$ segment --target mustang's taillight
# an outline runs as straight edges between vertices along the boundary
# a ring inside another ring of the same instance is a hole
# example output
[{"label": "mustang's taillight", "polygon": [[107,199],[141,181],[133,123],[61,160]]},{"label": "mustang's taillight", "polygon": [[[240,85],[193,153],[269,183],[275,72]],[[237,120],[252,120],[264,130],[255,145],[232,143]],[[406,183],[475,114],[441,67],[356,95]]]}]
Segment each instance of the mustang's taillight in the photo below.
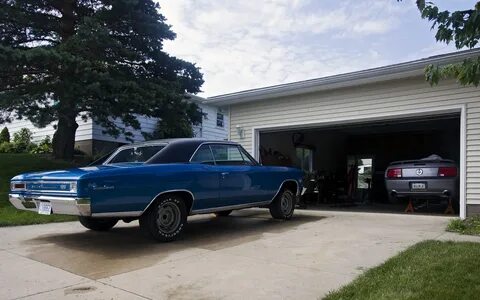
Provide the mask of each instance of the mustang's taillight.
[{"label": "mustang's taillight", "polygon": [[400,168],[396,168],[392,169],[389,169],[387,172],[387,178],[401,178],[402,176],[402,169]]},{"label": "mustang's taillight", "polygon": [[438,170],[438,176],[441,177],[456,177],[458,173],[457,172],[457,168],[455,167],[440,167]]}]

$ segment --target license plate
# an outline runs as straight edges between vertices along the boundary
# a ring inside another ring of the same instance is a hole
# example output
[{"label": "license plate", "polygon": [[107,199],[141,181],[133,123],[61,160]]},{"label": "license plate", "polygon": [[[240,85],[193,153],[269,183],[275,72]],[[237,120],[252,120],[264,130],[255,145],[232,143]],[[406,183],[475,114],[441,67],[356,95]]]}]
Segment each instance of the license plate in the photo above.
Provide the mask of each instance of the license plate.
[{"label": "license plate", "polygon": [[426,184],[424,183],[411,183],[411,189],[414,190],[425,190],[426,188]]},{"label": "license plate", "polygon": [[39,205],[38,213],[44,215],[50,215],[52,213],[52,209],[51,204],[50,202],[40,202]]}]

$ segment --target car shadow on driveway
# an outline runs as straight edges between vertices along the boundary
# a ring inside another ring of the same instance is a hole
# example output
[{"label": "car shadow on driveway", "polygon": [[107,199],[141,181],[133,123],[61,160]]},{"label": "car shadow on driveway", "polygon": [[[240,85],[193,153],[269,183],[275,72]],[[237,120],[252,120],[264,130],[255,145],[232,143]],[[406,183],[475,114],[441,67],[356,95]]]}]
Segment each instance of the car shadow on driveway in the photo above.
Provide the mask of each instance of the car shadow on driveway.
[{"label": "car shadow on driveway", "polygon": [[272,219],[266,210],[246,210],[232,213],[230,217],[216,217],[212,215],[196,216],[189,218],[187,226],[181,239],[170,243],[158,243],[143,235],[138,226],[138,222],[132,222],[132,226],[123,226],[114,228],[108,232],[95,232],[86,230],[67,234],[52,234],[44,235],[25,241],[26,247],[26,254],[29,258],[93,279],[98,279],[151,266],[158,263],[204,253],[208,251],[225,249],[260,239],[266,234],[277,234],[296,229],[300,225],[321,220],[323,216],[305,213],[295,215],[292,220],[286,221]]}]

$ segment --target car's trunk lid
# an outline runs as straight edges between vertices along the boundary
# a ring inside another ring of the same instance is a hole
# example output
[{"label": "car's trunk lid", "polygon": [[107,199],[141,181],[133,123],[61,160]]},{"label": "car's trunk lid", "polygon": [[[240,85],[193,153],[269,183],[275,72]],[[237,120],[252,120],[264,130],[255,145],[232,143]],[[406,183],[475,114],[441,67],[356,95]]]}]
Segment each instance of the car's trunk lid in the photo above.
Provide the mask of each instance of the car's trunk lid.
[{"label": "car's trunk lid", "polygon": [[84,175],[104,170],[111,170],[121,168],[131,167],[138,166],[138,164],[133,163],[131,164],[101,165],[97,166],[93,166],[63,170],[57,170],[37,172],[27,173],[21,174],[15,177],[11,180],[39,181],[44,181],[67,180],[77,180]]}]

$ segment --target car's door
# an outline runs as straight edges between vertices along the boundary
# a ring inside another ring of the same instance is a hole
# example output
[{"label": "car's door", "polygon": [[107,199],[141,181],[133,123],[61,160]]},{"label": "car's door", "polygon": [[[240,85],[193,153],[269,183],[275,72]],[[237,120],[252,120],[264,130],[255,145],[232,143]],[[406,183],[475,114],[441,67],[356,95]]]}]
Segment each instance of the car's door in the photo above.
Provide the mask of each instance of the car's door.
[{"label": "car's door", "polygon": [[243,154],[239,146],[232,144],[211,144],[210,147],[213,153],[217,169],[220,175],[220,183],[219,196],[222,206],[227,206],[261,202],[265,198],[261,184],[261,174],[258,169],[259,165]]},{"label": "car's door", "polygon": [[219,199],[220,174],[219,171],[215,165],[213,154],[208,144],[204,144],[197,149],[190,161],[193,170],[192,174],[196,178],[192,178],[193,185],[192,189],[196,196],[194,201],[192,210],[198,210],[207,209],[220,206]]}]

